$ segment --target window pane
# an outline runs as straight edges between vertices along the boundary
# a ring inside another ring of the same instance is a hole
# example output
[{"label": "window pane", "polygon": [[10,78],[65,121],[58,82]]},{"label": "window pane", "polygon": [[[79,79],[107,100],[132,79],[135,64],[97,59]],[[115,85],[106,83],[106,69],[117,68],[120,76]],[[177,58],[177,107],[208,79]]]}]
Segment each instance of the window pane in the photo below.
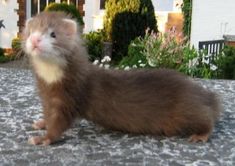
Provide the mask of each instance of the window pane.
[{"label": "window pane", "polygon": [[105,1],[107,0],[100,0],[100,9],[105,9]]},{"label": "window pane", "polygon": [[67,3],[67,0],[61,0],[61,3]]},{"label": "window pane", "polygon": [[48,3],[48,4],[53,3],[56,1],[54,0],[49,0]]},{"label": "window pane", "polygon": [[37,12],[38,0],[31,0],[31,16],[33,16],[37,14]]},{"label": "window pane", "polygon": [[72,4],[76,6],[78,6],[76,4],[76,0],[70,0],[70,4]]},{"label": "window pane", "polygon": [[43,11],[46,6],[46,1],[48,0],[40,0],[40,11]]}]

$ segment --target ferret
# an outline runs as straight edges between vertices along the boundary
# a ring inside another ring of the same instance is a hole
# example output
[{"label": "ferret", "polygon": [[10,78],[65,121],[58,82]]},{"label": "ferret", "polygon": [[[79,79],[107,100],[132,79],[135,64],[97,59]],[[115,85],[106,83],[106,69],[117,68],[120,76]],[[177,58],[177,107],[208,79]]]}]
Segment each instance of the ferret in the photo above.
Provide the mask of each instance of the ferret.
[{"label": "ferret", "polygon": [[81,119],[83,118],[109,129],[130,133],[171,137],[172,136],[179,136],[188,137],[190,142],[206,142],[211,134],[215,123],[219,116],[221,111],[220,101],[217,95],[203,88],[192,81],[187,77],[175,71],[168,69],[135,69],[128,71],[110,69],[106,70],[92,64],[88,59],[88,55],[81,36],[81,31],[76,22],[71,17],[59,12],[43,12],[28,20],[27,20],[23,36],[22,48],[29,57],[35,76],[39,95],[42,103],[43,111],[43,119],[35,122],[32,125],[34,129],[46,129],[45,136],[38,136],[29,138],[29,143],[35,145],[48,145],[58,140],[65,130],[71,126],[76,118]]}]

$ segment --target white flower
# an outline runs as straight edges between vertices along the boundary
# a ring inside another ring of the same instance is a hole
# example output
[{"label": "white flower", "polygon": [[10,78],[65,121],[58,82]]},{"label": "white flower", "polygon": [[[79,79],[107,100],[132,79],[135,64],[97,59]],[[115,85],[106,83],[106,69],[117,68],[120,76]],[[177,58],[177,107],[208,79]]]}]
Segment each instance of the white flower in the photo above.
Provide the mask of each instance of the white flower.
[{"label": "white flower", "polygon": [[141,63],[142,61],[143,60],[139,60],[138,63]]},{"label": "white flower", "polygon": [[152,67],[156,67],[156,64],[150,59],[148,59],[148,64]]},{"label": "white flower", "polygon": [[207,56],[203,57],[202,62],[202,63],[209,64],[210,63],[209,58],[210,57]]},{"label": "white flower", "polygon": [[145,64],[140,64],[140,67],[145,67],[147,65]]},{"label": "white flower", "polygon": [[101,61],[102,63],[106,62],[110,62],[111,60],[112,59],[108,56],[104,56],[102,60]]},{"label": "white flower", "polygon": [[99,60],[95,60],[93,63],[93,65],[95,65],[99,64]]},{"label": "white flower", "polygon": [[126,70],[130,70],[130,68],[131,67],[127,66],[123,69]]},{"label": "white flower", "polygon": [[210,70],[214,71],[217,70],[218,67],[212,64],[210,66]]},{"label": "white flower", "polygon": [[137,65],[133,65],[132,68],[137,68]]},{"label": "white flower", "polygon": [[197,65],[198,65],[198,58],[197,57],[189,61],[189,67],[193,67]]},{"label": "white flower", "polygon": [[99,67],[102,68],[103,66],[103,64],[100,64]]},{"label": "white flower", "polygon": [[109,64],[105,64],[104,67],[105,69],[109,69],[110,67],[110,65]]},{"label": "white flower", "polygon": [[134,43],[130,44],[135,47],[137,45]]}]

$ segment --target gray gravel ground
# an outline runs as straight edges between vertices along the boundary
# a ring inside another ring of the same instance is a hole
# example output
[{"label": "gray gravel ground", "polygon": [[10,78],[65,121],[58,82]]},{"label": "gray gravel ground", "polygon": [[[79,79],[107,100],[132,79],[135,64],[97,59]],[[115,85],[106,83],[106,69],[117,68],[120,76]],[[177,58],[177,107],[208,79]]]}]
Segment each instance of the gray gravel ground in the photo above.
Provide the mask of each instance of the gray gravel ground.
[{"label": "gray gravel ground", "polygon": [[43,133],[43,131],[33,131],[30,124],[42,116],[40,102],[35,89],[32,73],[28,70],[16,68],[9,68],[9,65],[4,65],[0,70],[0,165],[20,165],[24,166],[29,165],[53,165],[57,166],[64,165],[86,165],[90,166],[117,165],[139,166],[174,165],[193,165],[198,166],[211,165],[235,166],[235,81],[217,80],[196,80],[197,82],[221,95],[224,108],[224,112],[220,120],[216,125],[215,129],[210,139],[207,143],[198,143],[194,144],[188,143],[186,138],[168,138],[148,136],[138,136],[110,131],[104,129],[84,120],[80,123],[77,123],[64,134],[61,141],[53,145],[45,147],[28,145],[27,142],[28,137]]}]

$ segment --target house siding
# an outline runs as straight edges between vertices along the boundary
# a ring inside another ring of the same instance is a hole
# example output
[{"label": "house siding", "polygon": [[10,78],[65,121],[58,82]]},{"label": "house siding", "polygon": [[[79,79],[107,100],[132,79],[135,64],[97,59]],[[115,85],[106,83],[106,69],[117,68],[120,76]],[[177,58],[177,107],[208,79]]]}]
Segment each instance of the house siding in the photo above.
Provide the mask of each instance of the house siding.
[{"label": "house siding", "polygon": [[193,0],[192,20],[191,33],[191,45],[198,49],[198,45],[199,41],[206,41],[223,39],[223,35],[235,35],[235,4],[234,0],[228,0],[224,1],[218,0]]},{"label": "house siding", "polygon": [[11,48],[11,42],[13,38],[17,36],[18,28],[17,24],[18,18],[17,9],[18,11],[18,5],[17,1],[7,0],[9,1],[0,1],[0,20],[3,20],[3,23],[5,27],[0,29],[0,47],[5,48]]}]

